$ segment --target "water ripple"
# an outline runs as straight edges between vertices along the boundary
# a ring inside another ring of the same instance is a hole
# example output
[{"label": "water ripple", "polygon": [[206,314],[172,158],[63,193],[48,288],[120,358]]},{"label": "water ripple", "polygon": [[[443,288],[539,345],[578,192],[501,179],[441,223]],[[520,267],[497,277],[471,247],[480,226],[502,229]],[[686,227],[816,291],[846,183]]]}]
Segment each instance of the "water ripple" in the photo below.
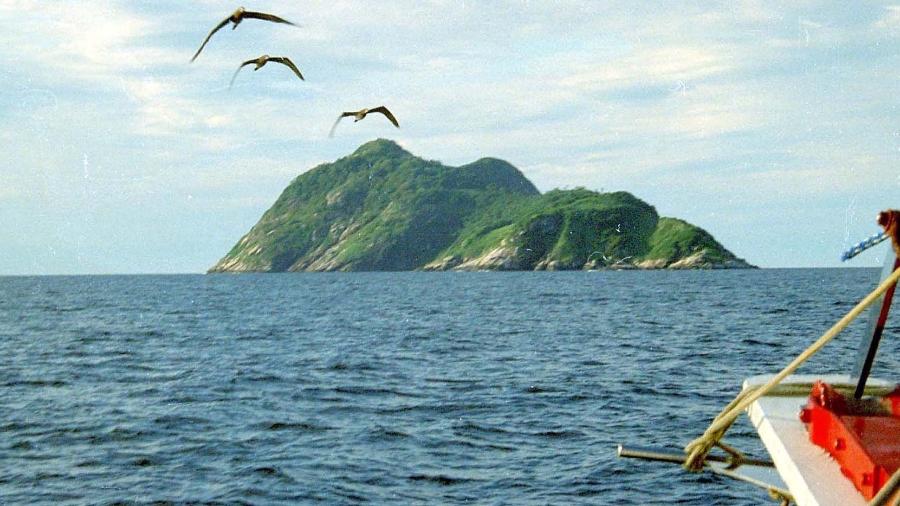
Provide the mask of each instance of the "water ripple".
[{"label": "water ripple", "polygon": [[[211,276],[113,276],[0,278],[0,366],[0,504],[361,504],[761,504],[766,493],[706,475],[685,475],[678,467],[615,459],[616,443],[678,448],[698,434],[737,391],[742,378],[779,369],[873,287],[877,269],[686,272],[460,273],[386,273]],[[862,323],[813,359],[806,369],[846,372]],[[889,377],[900,368],[900,339],[884,339],[875,373]],[[762,455],[752,427],[742,421],[730,431],[733,444]]]}]

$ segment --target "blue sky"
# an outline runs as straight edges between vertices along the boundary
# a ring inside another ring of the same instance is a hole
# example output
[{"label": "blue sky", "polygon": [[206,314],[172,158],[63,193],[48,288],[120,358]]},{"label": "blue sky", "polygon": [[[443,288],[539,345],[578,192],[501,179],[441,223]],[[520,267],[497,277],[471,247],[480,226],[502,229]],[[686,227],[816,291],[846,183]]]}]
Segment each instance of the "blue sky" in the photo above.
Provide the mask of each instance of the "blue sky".
[{"label": "blue sky", "polygon": [[[246,8],[276,13],[303,26],[298,28],[250,20],[216,34],[195,63],[187,63],[209,30],[238,6],[220,1],[138,3],[103,0],[72,2],[0,0],[0,18],[7,20],[0,35],[0,138],[5,152],[0,163],[0,274],[202,272],[216,262],[255,222],[293,178],[317,164],[340,158],[374,137],[392,138],[416,155],[457,166],[488,155],[511,161],[542,190],[580,186],[598,190],[626,190],[654,205],[661,215],[681,217],[706,229],[736,254],[762,267],[838,267],[841,250],[876,231],[876,211],[900,205],[900,4],[843,2],[741,2],[360,1],[256,2]],[[399,130],[374,117],[358,124],[343,123],[332,140],[326,135],[338,112],[382,104],[389,106],[402,123]],[[307,79],[303,83],[275,63],[255,73],[246,68],[229,92],[228,83],[238,63],[265,53],[292,57]],[[854,266],[880,266],[886,247],[854,259]]]}]

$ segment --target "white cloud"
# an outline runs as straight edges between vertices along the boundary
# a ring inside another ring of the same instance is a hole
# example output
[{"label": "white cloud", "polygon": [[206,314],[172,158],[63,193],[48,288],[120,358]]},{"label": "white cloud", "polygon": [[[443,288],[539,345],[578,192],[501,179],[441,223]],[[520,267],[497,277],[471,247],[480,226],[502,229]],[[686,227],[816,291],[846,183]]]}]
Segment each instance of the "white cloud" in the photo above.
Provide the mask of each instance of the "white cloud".
[{"label": "white cloud", "polygon": [[199,102],[185,97],[178,88],[177,84],[170,81],[151,78],[121,78],[120,82],[126,94],[133,102],[135,107],[132,131],[137,134],[151,136],[168,136],[194,130],[198,124],[203,123],[203,118],[212,116]]},{"label": "white cloud", "polygon": [[174,61],[170,53],[158,48],[142,46],[138,43],[146,35],[162,31],[164,26],[150,18],[129,12],[108,1],[99,1],[92,3],[47,2],[35,3],[28,2],[18,6],[0,6],[0,11],[8,10],[7,14],[16,16],[17,24],[5,33],[15,40],[18,51],[10,56],[29,60],[46,67],[48,76],[61,72],[68,78],[91,80],[107,78],[114,72],[149,68],[169,64]]},{"label": "white cloud", "polygon": [[883,15],[874,23],[874,27],[878,29],[888,31],[894,33],[900,33],[900,5],[886,6],[885,11]]},{"label": "white cloud", "polygon": [[204,119],[204,124],[208,127],[213,128],[231,125],[234,124],[234,116],[227,114],[214,114],[209,116]]},{"label": "white cloud", "polygon": [[721,47],[717,49],[694,47],[675,47],[667,46],[641,49],[616,60],[590,66],[581,65],[582,68],[568,69],[567,75],[559,80],[561,84],[582,91],[594,91],[635,86],[671,86],[701,79],[733,69],[734,65],[725,56]]}]

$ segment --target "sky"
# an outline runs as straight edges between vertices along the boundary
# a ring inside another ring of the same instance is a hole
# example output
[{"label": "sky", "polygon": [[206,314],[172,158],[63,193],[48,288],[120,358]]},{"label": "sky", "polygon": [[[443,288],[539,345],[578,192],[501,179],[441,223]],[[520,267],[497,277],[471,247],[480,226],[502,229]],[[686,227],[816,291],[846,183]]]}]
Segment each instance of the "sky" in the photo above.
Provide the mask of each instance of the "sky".
[{"label": "sky", "polygon": [[[376,137],[390,138],[417,156],[457,166],[488,156],[509,160],[541,189],[584,187],[599,191],[625,190],[655,206],[660,215],[682,218],[707,230],[736,255],[762,267],[881,266],[887,245],[841,265],[840,252],[879,230],[874,221],[877,211],[900,205],[900,4],[869,2],[713,2],[428,0],[370,1],[259,1],[245,7],[282,16],[300,27],[249,20],[218,32],[193,64],[188,62],[210,29],[239,6],[235,2],[162,0],[157,2],[0,0],[0,146],[0,275],[204,272],[228,251],[274,201],[292,179],[320,163],[333,161]],[[401,121],[397,130],[381,117],[340,124],[334,139],[327,134],[339,111],[387,105]],[[277,63],[239,74],[232,90],[227,85],[239,63],[262,54],[291,57],[307,80],[302,82]]]}]

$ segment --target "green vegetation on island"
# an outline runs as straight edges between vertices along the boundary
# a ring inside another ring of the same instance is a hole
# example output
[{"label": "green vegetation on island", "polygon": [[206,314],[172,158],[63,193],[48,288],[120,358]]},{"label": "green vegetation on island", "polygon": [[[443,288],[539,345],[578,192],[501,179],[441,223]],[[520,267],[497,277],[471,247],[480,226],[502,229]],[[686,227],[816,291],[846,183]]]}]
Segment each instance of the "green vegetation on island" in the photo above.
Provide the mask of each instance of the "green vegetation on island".
[{"label": "green vegetation on island", "polygon": [[746,268],[751,266],[725,249],[708,233],[679,219],[659,217],[653,207],[626,192],[598,193],[584,189],[556,190],[541,194],[521,172],[505,161],[487,158],[457,168],[413,156],[393,142],[381,139],[364,144],[349,156],[316,167],[296,178],[249,232],[209,272],[354,271],[379,270],[557,270],[613,268]]}]

